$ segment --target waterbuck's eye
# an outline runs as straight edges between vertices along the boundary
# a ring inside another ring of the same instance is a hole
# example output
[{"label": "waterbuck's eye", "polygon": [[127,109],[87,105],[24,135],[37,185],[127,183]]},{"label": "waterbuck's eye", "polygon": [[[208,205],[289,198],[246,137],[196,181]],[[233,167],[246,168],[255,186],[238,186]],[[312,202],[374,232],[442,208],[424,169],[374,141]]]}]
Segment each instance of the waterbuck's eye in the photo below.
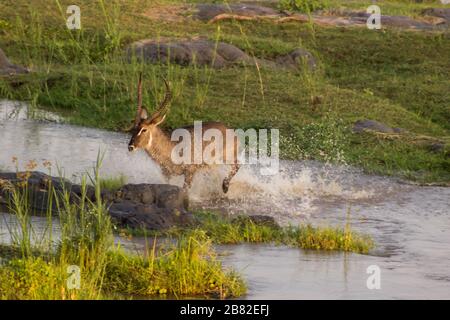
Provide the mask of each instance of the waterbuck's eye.
[{"label": "waterbuck's eye", "polygon": [[138,135],[142,135],[140,134],[147,132],[147,129],[146,128],[142,128],[139,132]]}]

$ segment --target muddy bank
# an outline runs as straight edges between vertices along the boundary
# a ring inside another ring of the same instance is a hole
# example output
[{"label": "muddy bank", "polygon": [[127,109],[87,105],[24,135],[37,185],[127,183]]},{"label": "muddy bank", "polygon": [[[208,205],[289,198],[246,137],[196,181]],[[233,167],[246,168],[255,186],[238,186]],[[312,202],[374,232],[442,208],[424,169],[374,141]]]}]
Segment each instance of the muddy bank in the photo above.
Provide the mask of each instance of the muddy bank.
[{"label": "muddy bank", "polygon": [[[181,188],[172,185],[162,184],[145,184],[127,184],[115,191],[102,190],[101,198],[107,205],[108,210],[115,223],[122,227],[137,228],[145,228],[149,230],[161,230],[176,226],[186,226],[193,223],[193,216],[188,210],[188,198]],[[0,206],[7,207],[11,194],[11,187],[16,186],[26,181],[28,182],[29,200],[31,208],[37,212],[45,212],[49,209],[53,212],[57,213],[57,207],[55,201],[51,202],[53,207],[49,208],[48,194],[49,186],[53,186],[57,194],[67,191],[71,202],[76,202],[82,196],[82,187],[67,180],[53,177],[40,172],[22,172],[16,173],[8,172],[0,173]],[[93,186],[87,186],[86,197],[92,201],[96,201],[95,192]]]}]

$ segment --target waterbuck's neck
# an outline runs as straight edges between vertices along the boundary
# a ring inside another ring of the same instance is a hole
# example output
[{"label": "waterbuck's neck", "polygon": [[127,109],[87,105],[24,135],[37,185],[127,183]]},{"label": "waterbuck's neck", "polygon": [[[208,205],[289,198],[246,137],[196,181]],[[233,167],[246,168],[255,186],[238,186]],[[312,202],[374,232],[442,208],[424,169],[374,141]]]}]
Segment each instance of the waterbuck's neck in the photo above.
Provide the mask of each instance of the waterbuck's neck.
[{"label": "waterbuck's neck", "polygon": [[171,140],[169,135],[164,132],[158,127],[155,127],[152,133],[152,142],[150,147],[144,148],[151,158],[152,158],[159,164],[160,164],[164,171],[168,171],[169,172],[173,171],[174,167],[171,157],[172,150],[175,145]]}]

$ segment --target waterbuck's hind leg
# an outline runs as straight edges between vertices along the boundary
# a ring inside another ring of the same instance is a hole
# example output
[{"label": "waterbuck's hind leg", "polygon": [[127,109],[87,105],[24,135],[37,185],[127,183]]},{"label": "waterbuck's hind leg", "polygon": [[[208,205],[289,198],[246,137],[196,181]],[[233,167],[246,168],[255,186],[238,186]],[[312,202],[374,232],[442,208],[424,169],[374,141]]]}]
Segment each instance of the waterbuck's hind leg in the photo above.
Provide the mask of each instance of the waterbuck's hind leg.
[{"label": "waterbuck's hind leg", "polygon": [[229,189],[229,185],[231,180],[237,173],[240,167],[240,165],[238,164],[233,164],[231,169],[227,176],[223,181],[222,188],[224,193],[227,193]]},{"label": "waterbuck's hind leg", "polygon": [[187,171],[189,172],[185,172],[184,176],[185,176],[184,182],[183,189],[187,191],[187,190],[191,188],[193,180],[193,176],[194,176],[193,172]]}]

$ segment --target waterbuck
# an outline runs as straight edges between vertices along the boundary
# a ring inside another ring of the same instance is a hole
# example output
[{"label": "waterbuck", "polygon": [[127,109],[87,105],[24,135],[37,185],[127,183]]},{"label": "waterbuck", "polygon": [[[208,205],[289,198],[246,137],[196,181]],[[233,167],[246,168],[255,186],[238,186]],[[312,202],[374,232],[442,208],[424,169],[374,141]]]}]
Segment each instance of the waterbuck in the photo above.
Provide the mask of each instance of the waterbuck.
[{"label": "waterbuck", "polygon": [[164,132],[160,127],[166,118],[170,101],[172,97],[171,91],[169,85],[165,79],[166,92],[164,99],[154,113],[149,115],[147,110],[142,104],[142,77],[140,74],[138,85],[138,97],[137,110],[133,126],[131,130],[132,136],[128,146],[130,152],[134,151],[140,148],[144,149],[151,158],[159,164],[162,169],[163,174],[167,177],[184,175],[184,189],[190,188],[195,173],[200,169],[205,169],[217,164],[228,164],[231,168],[228,174],[224,179],[222,185],[222,189],[224,193],[228,192],[230,181],[235,176],[239,169],[238,156],[238,139],[235,135],[227,137],[227,132],[231,131],[223,123],[217,122],[208,122],[202,123],[201,130],[201,138],[206,131],[219,133],[221,140],[210,139],[206,141],[202,138],[200,143],[195,141],[194,137],[196,132],[194,132],[195,126],[188,126],[180,128],[189,133],[188,137],[191,154],[194,158],[195,148],[200,148],[204,151],[210,143],[218,143],[218,148],[209,148],[215,150],[221,150],[215,154],[213,150],[212,155],[218,161],[212,164],[205,161],[193,163],[183,163],[179,164],[173,161],[173,150],[177,146],[177,142],[171,140],[172,132],[168,133]]}]

